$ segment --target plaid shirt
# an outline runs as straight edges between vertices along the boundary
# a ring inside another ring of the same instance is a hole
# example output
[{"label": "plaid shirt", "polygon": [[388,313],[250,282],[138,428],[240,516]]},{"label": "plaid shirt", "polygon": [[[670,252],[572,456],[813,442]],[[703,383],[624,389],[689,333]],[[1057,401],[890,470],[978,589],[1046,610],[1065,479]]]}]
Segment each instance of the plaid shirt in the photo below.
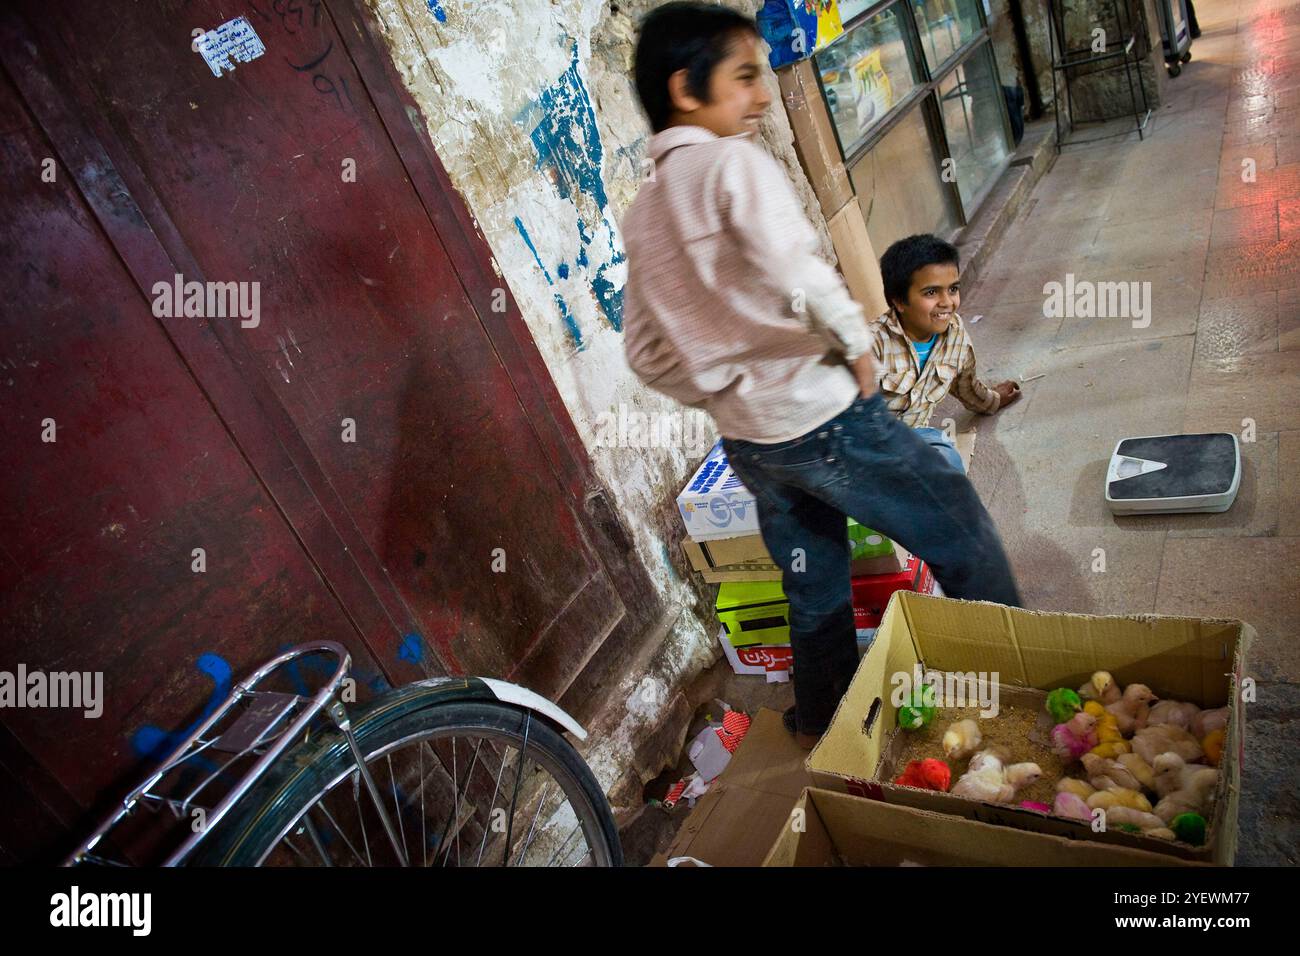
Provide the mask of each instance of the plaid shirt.
[{"label": "plaid shirt", "polygon": [[920,371],[918,353],[891,311],[868,323],[873,339],[872,351],[881,367],[881,390],[888,407],[910,427],[918,428],[927,426],[934,409],[949,391],[968,409],[983,414],[992,414],[1000,407],[1000,396],[977,378],[975,353],[967,330],[959,315],[955,314],[947,329],[936,338],[924,369]]}]

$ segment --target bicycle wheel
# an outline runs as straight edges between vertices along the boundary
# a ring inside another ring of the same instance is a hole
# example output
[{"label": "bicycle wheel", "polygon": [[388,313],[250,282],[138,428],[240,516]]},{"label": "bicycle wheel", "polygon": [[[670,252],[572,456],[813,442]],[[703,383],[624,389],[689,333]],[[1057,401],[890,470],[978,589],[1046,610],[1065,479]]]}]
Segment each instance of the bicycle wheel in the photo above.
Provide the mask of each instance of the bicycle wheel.
[{"label": "bicycle wheel", "polygon": [[333,731],[286,754],[202,845],[192,862],[198,865],[349,865],[353,866],[416,865],[622,865],[622,853],[610,808],[593,774],[571,744],[544,718],[522,708],[483,700],[431,701],[404,688],[373,703],[354,718],[353,733],[388,814],[391,839],[342,733]]}]

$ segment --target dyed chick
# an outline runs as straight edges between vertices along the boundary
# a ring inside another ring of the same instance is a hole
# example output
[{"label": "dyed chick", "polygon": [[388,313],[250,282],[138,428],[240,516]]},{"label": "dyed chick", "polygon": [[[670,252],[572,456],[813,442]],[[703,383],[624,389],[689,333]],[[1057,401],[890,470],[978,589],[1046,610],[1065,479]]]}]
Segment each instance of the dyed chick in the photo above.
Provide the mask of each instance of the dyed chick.
[{"label": "dyed chick", "polygon": [[1169,824],[1174,818],[1187,813],[1200,813],[1207,808],[1194,798],[1194,794],[1178,791],[1160,799],[1151,812]]},{"label": "dyed chick", "polygon": [[1082,755],[1081,762],[1092,786],[1100,790],[1122,788],[1140,791],[1144,786],[1129,770],[1116,760],[1101,757],[1091,752]]},{"label": "dyed chick", "polygon": [[1222,754],[1225,736],[1225,730],[1221,728],[1209,733],[1201,742],[1207,763],[1215,767],[1219,766]]},{"label": "dyed chick", "polygon": [[1159,755],[1172,752],[1177,754],[1186,762],[1197,762],[1203,758],[1204,752],[1199,741],[1187,731],[1173,725],[1166,724],[1145,728],[1137,732],[1132,739],[1133,751],[1154,767],[1155,760]]},{"label": "dyed chick", "polygon": [[1106,710],[1116,717],[1120,731],[1127,736],[1147,725],[1150,705],[1158,699],[1148,686],[1143,684],[1131,684],[1124,689],[1120,701],[1106,705]]},{"label": "dyed chick", "polygon": [[1057,781],[1055,787],[1057,793],[1070,793],[1084,801],[1097,790],[1087,781],[1075,778],[1065,777]]},{"label": "dyed chick", "polygon": [[1193,735],[1200,740],[1216,730],[1226,730],[1229,716],[1229,710],[1227,706],[1213,709],[1200,711],[1193,719],[1188,728]]},{"label": "dyed chick", "polygon": [[1096,728],[1097,718],[1085,712],[1079,712],[1067,722],[1055,726],[1051,733],[1054,752],[1064,760],[1073,761],[1097,745]]},{"label": "dyed chick", "polygon": [[982,735],[976,721],[972,719],[965,719],[952,723],[944,734],[942,740],[942,747],[947,757],[951,760],[959,760],[969,756],[979,749],[982,742]]},{"label": "dyed chick", "polygon": [[1145,796],[1138,791],[1121,788],[1106,790],[1099,790],[1087,799],[1087,803],[1092,809],[1102,808],[1108,811],[1115,807],[1126,807],[1145,812],[1151,812],[1153,808]]},{"label": "dyed chick", "polygon": [[1161,700],[1151,706],[1147,726],[1172,724],[1186,730],[1190,730],[1192,722],[1200,714],[1200,709],[1196,704],[1169,700]]},{"label": "dyed chick", "polygon": [[1092,675],[1091,679],[1077,690],[1079,695],[1084,700],[1100,701],[1103,705],[1118,702],[1121,698],[1121,692],[1117,683],[1109,672],[1099,671]]},{"label": "dyed chick", "polygon": [[951,781],[951,770],[945,762],[934,758],[927,758],[923,760],[915,760],[908,763],[903,773],[894,780],[895,784],[922,789],[948,792]]},{"label": "dyed chick", "polygon": [[1128,740],[1119,740],[1117,741],[1109,741],[1100,743],[1089,752],[1093,754],[1104,758],[1113,759],[1121,755],[1131,752],[1131,746]]},{"label": "dyed chick", "polygon": [[1092,810],[1084,800],[1075,794],[1067,792],[1058,792],[1053,802],[1053,813],[1058,816],[1087,821],[1092,821]]},{"label": "dyed chick", "polygon": [[1068,688],[1057,688],[1048,693],[1045,703],[1046,710],[1057,724],[1064,723],[1082,709],[1082,704],[1079,694]]}]

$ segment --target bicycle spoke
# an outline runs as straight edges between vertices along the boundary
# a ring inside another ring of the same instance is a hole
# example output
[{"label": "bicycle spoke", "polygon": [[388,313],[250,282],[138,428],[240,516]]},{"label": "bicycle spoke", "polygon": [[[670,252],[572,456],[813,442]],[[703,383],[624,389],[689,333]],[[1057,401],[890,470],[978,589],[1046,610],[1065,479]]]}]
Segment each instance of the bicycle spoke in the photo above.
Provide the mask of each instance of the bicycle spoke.
[{"label": "bicycle spoke", "polygon": [[360,855],[337,822],[330,813],[322,800],[316,804],[350,850],[358,863],[364,863]]},{"label": "bicycle spoke", "polygon": [[390,775],[390,780],[394,802],[394,811],[398,820],[402,846],[402,856],[409,858],[406,842],[402,810],[399,802],[396,783],[392,765],[391,753],[387,755],[387,762]]},{"label": "bicycle spoke", "polygon": [[513,824],[513,818],[517,802],[525,760],[531,724],[531,712],[525,712],[525,723],[523,741],[520,750],[519,765],[516,770],[515,781],[508,819],[503,858],[503,866],[508,865]]},{"label": "bicycle spoke", "polygon": [[519,857],[516,862],[517,867],[522,865],[532,841],[536,828],[537,821],[549,795],[552,785],[548,785],[544,792],[532,819],[525,843]]},{"label": "bicycle spoke", "polygon": [[360,783],[360,773],[356,772],[353,776],[353,803],[356,808],[358,817],[362,831],[363,843],[366,853],[366,865],[373,868],[373,862],[369,846],[367,833],[364,820],[364,812],[361,807],[359,799]]},{"label": "bicycle spoke", "polygon": [[483,829],[483,835],[481,841],[475,866],[479,867],[490,830],[492,814],[495,808],[495,802],[499,789],[501,778],[505,768],[506,762],[503,758],[500,763],[494,786],[494,790],[487,814],[487,824]]},{"label": "bicycle spoke", "polygon": [[557,858],[561,858],[561,852],[565,849],[575,833],[581,828],[581,822],[579,822],[560,845],[551,858],[547,865],[548,868],[552,866]]},{"label": "bicycle spoke", "polygon": [[425,779],[423,771],[423,760],[424,744],[420,742],[417,746],[418,761],[419,789],[420,800],[422,863],[423,867],[428,868],[428,850],[426,830],[426,815],[424,803],[424,791]]}]

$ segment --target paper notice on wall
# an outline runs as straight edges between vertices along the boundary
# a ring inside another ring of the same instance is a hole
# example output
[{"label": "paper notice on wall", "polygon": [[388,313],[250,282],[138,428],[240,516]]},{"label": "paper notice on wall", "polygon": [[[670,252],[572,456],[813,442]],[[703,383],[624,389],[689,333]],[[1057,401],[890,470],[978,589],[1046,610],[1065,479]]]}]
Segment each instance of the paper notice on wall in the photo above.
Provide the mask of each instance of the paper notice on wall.
[{"label": "paper notice on wall", "polygon": [[223,70],[234,71],[234,61],[246,63],[265,54],[266,48],[246,18],[238,17],[196,37],[193,47],[203,58],[215,76],[221,77]]}]

